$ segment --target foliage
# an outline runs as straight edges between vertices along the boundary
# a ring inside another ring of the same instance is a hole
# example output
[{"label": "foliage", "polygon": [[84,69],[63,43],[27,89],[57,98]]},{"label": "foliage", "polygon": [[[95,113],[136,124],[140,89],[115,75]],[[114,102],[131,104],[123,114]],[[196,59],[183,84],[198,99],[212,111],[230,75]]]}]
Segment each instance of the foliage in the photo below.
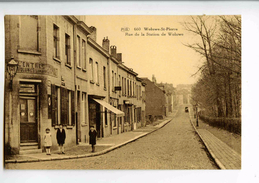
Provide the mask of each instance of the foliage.
[{"label": "foliage", "polygon": [[183,24],[186,30],[192,33],[199,38],[198,41],[192,44],[184,44],[188,47],[196,51],[204,58],[204,62],[198,71],[201,75],[198,81],[192,89],[192,102],[194,105],[198,104],[200,108],[202,108],[207,116],[214,117],[241,118],[241,16],[202,16],[190,17],[190,21]]},{"label": "foliage", "polygon": [[241,134],[241,119],[239,118],[214,118],[203,116],[201,114],[200,119],[202,120],[206,123],[210,125],[211,126],[217,127],[228,131],[231,132],[242,135]]}]

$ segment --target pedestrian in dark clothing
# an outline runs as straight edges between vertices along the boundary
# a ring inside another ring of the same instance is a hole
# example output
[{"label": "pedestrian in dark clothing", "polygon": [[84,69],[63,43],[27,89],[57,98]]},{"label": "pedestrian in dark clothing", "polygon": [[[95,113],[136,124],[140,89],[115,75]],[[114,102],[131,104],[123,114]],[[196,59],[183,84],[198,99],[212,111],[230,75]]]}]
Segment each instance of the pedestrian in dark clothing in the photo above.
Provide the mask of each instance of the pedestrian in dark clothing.
[{"label": "pedestrian in dark clothing", "polygon": [[95,126],[91,126],[90,128],[89,135],[90,138],[89,143],[90,144],[92,145],[92,151],[93,153],[95,151],[95,147],[96,141],[97,132],[94,127]]},{"label": "pedestrian in dark clothing", "polygon": [[64,150],[64,146],[66,137],[65,129],[64,131],[62,124],[60,124],[58,131],[57,129],[56,139],[57,137],[57,142],[59,145],[59,152],[63,154],[65,154]]}]

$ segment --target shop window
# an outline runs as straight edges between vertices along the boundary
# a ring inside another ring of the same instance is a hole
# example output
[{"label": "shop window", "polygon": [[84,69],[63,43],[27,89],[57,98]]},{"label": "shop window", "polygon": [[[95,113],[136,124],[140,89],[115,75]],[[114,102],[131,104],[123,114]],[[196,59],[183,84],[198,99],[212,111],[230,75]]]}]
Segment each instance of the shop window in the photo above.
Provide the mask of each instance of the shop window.
[{"label": "shop window", "polygon": [[74,100],[74,91],[67,90],[67,89],[62,87],[58,87],[54,85],[53,84],[51,88],[52,108],[52,126],[54,126],[60,124],[65,125],[63,126],[71,125],[75,125],[75,112],[74,107],[75,109]]},{"label": "shop window", "polygon": [[71,66],[71,56],[70,41],[70,36],[67,34],[65,34],[65,58],[66,64],[67,64]]},{"label": "shop window", "polygon": [[59,46],[59,38],[60,40],[59,35],[59,28],[58,26],[54,24],[53,27],[53,37],[54,41],[53,39],[54,51],[54,58],[60,59],[60,55],[59,51],[60,53]]}]

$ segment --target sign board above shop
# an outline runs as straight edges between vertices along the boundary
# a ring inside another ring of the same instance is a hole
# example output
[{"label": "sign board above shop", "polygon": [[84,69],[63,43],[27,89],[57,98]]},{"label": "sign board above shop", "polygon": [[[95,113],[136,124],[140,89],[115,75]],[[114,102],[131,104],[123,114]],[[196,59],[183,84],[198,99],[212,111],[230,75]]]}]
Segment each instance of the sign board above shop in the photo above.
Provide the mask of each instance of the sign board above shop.
[{"label": "sign board above shop", "polygon": [[24,73],[35,74],[48,75],[56,77],[58,76],[58,69],[55,68],[51,65],[47,64],[37,63],[31,62],[19,61],[18,69],[17,73]]}]

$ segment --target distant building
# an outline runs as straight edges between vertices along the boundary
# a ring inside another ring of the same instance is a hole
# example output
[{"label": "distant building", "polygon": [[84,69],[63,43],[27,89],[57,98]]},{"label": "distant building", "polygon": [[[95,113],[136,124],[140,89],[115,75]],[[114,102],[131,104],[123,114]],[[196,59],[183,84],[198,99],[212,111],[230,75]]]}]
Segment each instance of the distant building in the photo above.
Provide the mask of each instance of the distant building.
[{"label": "distant building", "polygon": [[146,111],[145,109],[147,119],[150,119],[154,117],[161,118],[163,118],[163,116],[167,116],[168,112],[168,98],[166,92],[164,91],[166,90],[160,89],[164,87],[160,86],[160,88],[157,84],[151,81],[147,78],[141,78],[146,85],[145,84],[146,103]]},{"label": "distant building", "polygon": [[190,84],[179,84],[178,86],[177,84],[175,95],[175,99],[177,100],[174,102],[178,104],[176,105],[190,104],[190,99],[191,89],[192,85]]}]

